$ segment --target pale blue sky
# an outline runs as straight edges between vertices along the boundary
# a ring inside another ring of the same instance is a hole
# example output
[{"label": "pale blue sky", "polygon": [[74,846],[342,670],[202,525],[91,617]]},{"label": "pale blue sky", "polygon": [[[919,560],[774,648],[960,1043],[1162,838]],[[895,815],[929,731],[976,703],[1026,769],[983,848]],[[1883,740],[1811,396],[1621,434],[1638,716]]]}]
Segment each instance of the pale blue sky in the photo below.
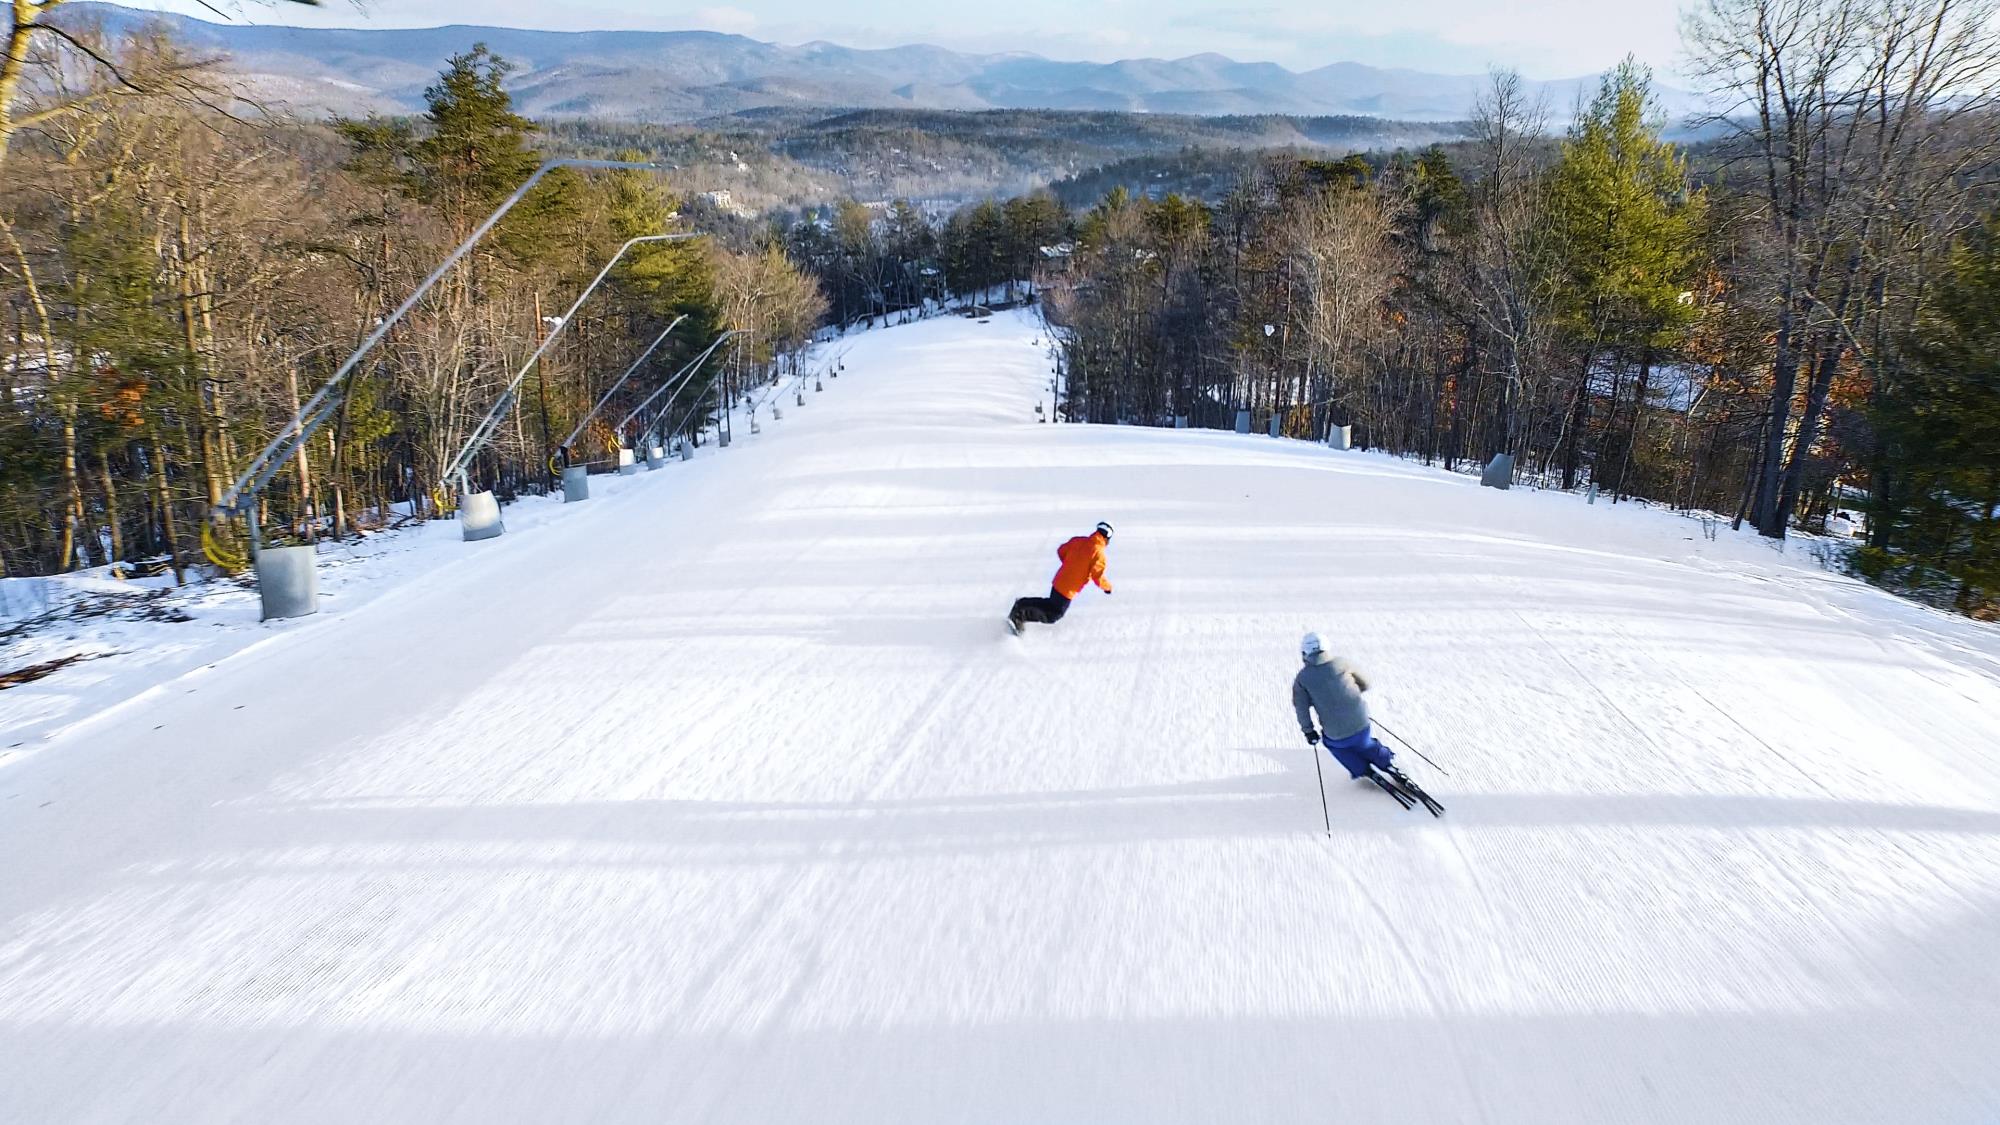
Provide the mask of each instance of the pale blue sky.
[{"label": "pale blue sky", "polygon": [[[361,5],[331,0],[318,10],[235,0],[210,0],[245,22],[335,26],[417,27],[457,22],[550,29],[721,30],[789,44],[821,39],[864,48],[927,42],[964,51],[1031,51],[1051,58],[1105,60],[1135,57],[1173,57],[1213,50],[1244,61],[1273,61],[1300,71],[1342,60],[1458,74],[1483,71],[1490,64],[1511,65],[1532,78],[1559,78],[1601,70],[1630,52],[1667,74],[1678,60],[1677,0],[1372,0],[1245,0],[1212,4],[1181,0],[1007,0],[1003,3],[911,3],[904,0],[673,0],[585,0],[574,4],[541,0],[364,0]],[[215,20],[214,12],[195,0],[127,0]]]}]

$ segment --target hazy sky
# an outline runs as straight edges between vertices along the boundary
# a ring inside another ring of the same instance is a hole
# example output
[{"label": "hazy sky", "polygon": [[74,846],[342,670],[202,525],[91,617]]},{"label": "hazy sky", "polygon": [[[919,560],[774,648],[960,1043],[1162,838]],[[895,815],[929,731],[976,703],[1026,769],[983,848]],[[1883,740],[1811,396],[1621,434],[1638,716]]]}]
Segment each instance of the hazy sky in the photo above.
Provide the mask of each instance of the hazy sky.
[{"label": "hazy sky", "polygon": [[409,27],[464,23],[555,29],[716,29],[789,44],[822,39],[860,48],[925,43],[972,51],[1031,51],[1051,58],[1106,60],[1134,57],[1171,57],[1213,51],[1246,61],[1273,61],[1300,71],[1342,60],[1443,72],[1479,72],[1494,64],[1513,66],[1533,78],[1566,77],[1601,70],[1629,53],[1669,73],[1678,57],[1676,0],[1255,0],[1217,5],[1190,0],[1011,0],[977,3],[911,3],[904,0],[719,0],[710,4],[613,0],[556,3],[534,0],[325,0],[322,9],[218,0],[127,0],[213,20],[217,8],[244,22],[337,26]]}]

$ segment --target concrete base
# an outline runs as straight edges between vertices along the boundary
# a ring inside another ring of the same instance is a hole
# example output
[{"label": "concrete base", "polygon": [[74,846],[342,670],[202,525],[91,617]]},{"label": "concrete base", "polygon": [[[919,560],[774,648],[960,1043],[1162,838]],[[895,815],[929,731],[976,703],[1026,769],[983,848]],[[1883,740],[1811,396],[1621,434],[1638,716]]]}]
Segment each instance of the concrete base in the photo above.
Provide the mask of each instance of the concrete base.
[{"label": "concrete base", "polygon": [[1235,431],[1240,434],[1249,434],[1251,427],[1251,412],[1246,409],[1239,409],[1236,416]]},{"label": "concrete base", "polygon": [[459,515],[463,540],[469,542],[485,540],[497,537],[504,533],[499,502],[492,491],[466,493],[460,500]]},{"label": "concrete base", "polygon": [[564,502],[569,503],[587,500],[590,496],[588,467],[580,465],[566,467],[563,472],[562,479]]},{"label": "concrete base", "polygon": [[1282,420],[1281,415],[1274,413],[1269,420],[1268,427],[1269,436],[1275,438],[1281,436]]},{"label": "concrete base", "polygon": [[634,475],[640,470],[636,462],[634,450],[622,448],[618,452],[618,472],[622,475]]},{"label": "concrete base", "polygon": [[1332,426],[1329,432],[1328,443],[1332,448],[1339,450],[1352,450],[1352,426]]},{"label": "concrete base", "polygon": [[1481,481],[1482,486],[1505,490],[1510,489],[1515,465],[1514,459],[1510,454],[1497,454],[1482,472]]},{"label": "concrete base", "polygon": [[678,452],[679,458],[683,461],[689,461],[693,458],[694,449],[693,445],[686,441],[682,441],[678,447]]},{"label": "concrete base", "polygon": [[646,458],[646,465],[649,470],[656,470],[665,464],[666,456],[665,450],[659,446],[648,446]]},{"label": "concrete base", "polygon": [[1188,416],[1184,415],[1176,415],[1174,418],[1174,428],[1183,430],[1189,428],[1190,420]]},{"label": "concrete base", "polygon": [[718,442],[719,447],[726,448],[730,443],[730,434],[725,430],[720,433]]},{"label": "concrete base", "polygon": [[317,577],[315,548],[308,546],[263,549],[258,552],[254,566],[261,600],[262,621],[311,615],[317,611]]}]

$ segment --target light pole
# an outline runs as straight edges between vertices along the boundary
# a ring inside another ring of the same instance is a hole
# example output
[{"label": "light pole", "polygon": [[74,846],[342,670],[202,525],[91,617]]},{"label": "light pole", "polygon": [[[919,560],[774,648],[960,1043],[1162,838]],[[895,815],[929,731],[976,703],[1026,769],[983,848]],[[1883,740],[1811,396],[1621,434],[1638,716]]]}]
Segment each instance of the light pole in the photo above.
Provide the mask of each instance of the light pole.
[{"label": "light pole", "polygon": [[546,161],[433,270],[409,296],[374,329],[219,498],[211,510],[209,526],[203,530],[205,543],[212,543],[214,526],[236,515],[246,516],[265,618],[298,616],[316,612],[316,574],[310,554],[275,559],[267,575],[255,513],[256,497],[282,467],[336,412],[344,396],[337,393],[362,360],[444,275],[450,271],[547,174],[560,166],[590,169],[659,169],[655,163],[565,158]]},{"label": "light pole", "polygon": [[[505,532],[491,491],[474,492],[470,487],[468,475],[471,462],[496,431],[525,376],[572,323],[579,308],[632,247],[645,243],[685,240],[701,236],[697,231],[639,236],[624,243],[574,301],[553,330],[549,332],[516,373],[447,467],[443,479],[457,482],[461,496],[460,515],[463,534],[467,541],[491,538]],[[587,498],[587,469],[574,465],[563,472],[566,500]],[[581,495],[575,494],[574,487],[581,486]]]}]

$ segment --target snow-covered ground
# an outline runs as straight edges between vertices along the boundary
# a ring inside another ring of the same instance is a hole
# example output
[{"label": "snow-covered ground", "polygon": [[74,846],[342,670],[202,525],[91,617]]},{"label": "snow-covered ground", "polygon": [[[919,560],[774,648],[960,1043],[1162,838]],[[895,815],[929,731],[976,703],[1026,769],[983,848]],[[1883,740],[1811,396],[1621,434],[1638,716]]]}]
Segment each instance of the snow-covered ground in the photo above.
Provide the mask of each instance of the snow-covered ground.
[{"label": "snow-covered ground", "polygon": [[[250,578],[218,579],[191,572],[189,584],[176,588],[171,573],[133,580],[112,579],[103,567],[80,575],[0,579],[0,631],[18,634],[0,643],[0,674],[74,656],[82,660],[50,677],[0,691],[0,766],[63,741],[64,736],[151,695],[178,677],[362,607],[420,575],[430,575],[478,556],[466,550],[455,520],[406,525],[359,541],[319,543],[320,619],[261,623],[259,598]],[[508,505],[502,515],[511,536],[553,534],[576,512],[555,496],[536,496]],[[593,495],[618,495],[631,485],[615,475],[593,478]]]},{"label": "snow-covered ground", "polygon": [[[725,453],[636,478],[525,533],[465,546],[333,614],[259,629],[258,640],[0,765],[0,1122],[97,1122],[1876,1122],[1994,1120],[2000,1103],[2000,637],[1669,514],[1477,484],[1389,459],[1227,434],[1034,424],[1048,366],[1032,320],[1007,314],[983,324],[952,317],[848,338],[847,376]],[[1298,633],[1312,626],[1373,675],[1376,715],[1448,770],[1403,758],[1451,811],[1440,822],[1330,777],[1331,839],[1287,699]],[[1113,598],[1088,592],[1060,627],[1009,639],[1000,620],[1011,597],[1045,590],[1058,541],[1111,518]]]}]

